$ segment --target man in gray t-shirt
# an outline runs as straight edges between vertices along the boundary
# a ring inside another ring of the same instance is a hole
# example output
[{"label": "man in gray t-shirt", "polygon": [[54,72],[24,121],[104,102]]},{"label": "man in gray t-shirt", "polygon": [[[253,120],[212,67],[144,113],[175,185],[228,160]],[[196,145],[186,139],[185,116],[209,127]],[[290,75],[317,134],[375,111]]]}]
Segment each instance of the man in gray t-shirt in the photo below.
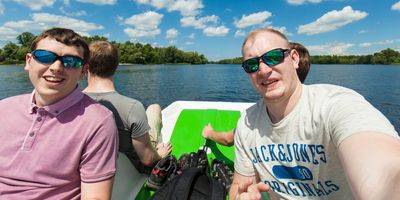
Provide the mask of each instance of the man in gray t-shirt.
[{"label": "man in gray t-shirt", "polygon": [[[114,84],[112,78],[118,65],[118,49],[109,43],[104,41],[98,41],[90,44],[90,54],[88,76],[88,85],[84,92],[91,97],[109,109],[113,112],[119,133],[119,151],[126,155],[141,173],[150,173],[151,168],[162,158],[166,156],[171,152],[172,148],[170,144],[158,143],[157,134],[158,136],[161,126],[161,110],[160,106],[156,104],[150,105],[147,111],[149,116],[146,115],[146,112],[142,103],[132,98],[127,97],[120,94],[115,90]],[[148,116],[151,120],[149,125]],[[156,134],[149,135],[149,132]]]}]

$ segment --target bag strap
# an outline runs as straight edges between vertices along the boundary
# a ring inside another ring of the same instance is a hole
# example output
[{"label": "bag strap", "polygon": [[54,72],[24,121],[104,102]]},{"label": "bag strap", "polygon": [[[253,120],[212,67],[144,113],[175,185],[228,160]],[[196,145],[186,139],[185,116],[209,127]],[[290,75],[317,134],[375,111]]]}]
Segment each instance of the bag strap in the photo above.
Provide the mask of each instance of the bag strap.
[{"label": "bag strap", "polygon": [[209,176],[208,177],[210,182],[211,194],[211,200],[224,200],[226,198],[227,192],[224,186],[219,182],[213,178]]},{"label": "bag strap", "polygon": [[179,178],[178,182],[175,187],[175,191],[179,191],[175,193],[179,199],[188,199],[190,191],[194,184],[196,179],[201,175],[203,174],[200,168],[187,168],[189,169],[185,170]]}]

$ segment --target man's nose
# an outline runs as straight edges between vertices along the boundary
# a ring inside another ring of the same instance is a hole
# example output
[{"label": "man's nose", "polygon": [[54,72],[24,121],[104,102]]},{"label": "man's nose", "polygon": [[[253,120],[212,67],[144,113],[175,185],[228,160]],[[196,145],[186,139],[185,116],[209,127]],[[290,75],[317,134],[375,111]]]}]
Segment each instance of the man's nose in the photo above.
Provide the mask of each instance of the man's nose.
[{"label": "man's nose", "polygon": [[56,59],[49,67],[50,70],[54,72],[58,72],[63,70],[64,68],[64,66],[61,60],[60,59]]},{"label": "man's nose", "polygon": [[258,72],[263,73],[270,73],[272,70],[272,68],[265,63],[260,59],[259,64],[259,68]]}]

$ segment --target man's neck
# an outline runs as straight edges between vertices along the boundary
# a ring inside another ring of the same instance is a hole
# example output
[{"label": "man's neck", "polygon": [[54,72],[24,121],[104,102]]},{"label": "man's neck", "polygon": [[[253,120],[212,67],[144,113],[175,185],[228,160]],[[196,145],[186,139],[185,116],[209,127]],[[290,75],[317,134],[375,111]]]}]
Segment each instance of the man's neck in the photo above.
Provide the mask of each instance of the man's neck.
[{"label": "man's neck", "polygon": [[301,96],[302,90],[302,85],[300,82],[296,87],[294,91],[289,97],[284,99],[285,100],[274,102],[265,102],[267,106],[267,112],[270,118],[272,123],[276,123],[280,121],[292,111],[299,101]]},{"label": "man's neck", "polygon": [[112,77],[103,78],[98,76],[95,76],[89,73],[88,76],[88,85],[83,91],[83,92],[90,93],[99,93],[110,92],[115,91],[115,89]]}]

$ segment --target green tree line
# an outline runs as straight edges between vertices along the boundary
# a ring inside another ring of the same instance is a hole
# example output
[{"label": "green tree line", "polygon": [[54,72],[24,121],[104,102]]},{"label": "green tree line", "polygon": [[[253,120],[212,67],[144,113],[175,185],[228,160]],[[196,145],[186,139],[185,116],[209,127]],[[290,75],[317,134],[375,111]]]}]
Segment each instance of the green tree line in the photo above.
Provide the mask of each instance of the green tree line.
[{"label": "green tree line", "polygon": [[[119,50],[119,62],[129,64],[174,64],[179,63],[202,64],[208,63],[207,58],[203,55],[196,52],[185,52],[174,46],[164,47],[154,47],[148,44],[134,43],[130,42],[118,43],[112,40],[112,42]],[[38,37],[29,32],[25,32],[17,36],[17,43],[9,42],[0,49],[0,64],[17,64],[24,63],[26,54],[31,51],[29,50],[33,40]],[[107,41],[108,39],[104,37],[95,35],[97,36],[84,37],[87,42],[98,41],[98,40]]]},{"label": "green tree line", "polygon": [[[119,50],[119,59],[120,63],[133,64],[174,64],[179,63],[202,64],[208,63],[227,64],[242,64],[242,57],[231,58],[213,62],[209,62],[205,56],[196,52],[185,52],[174,46],[164,47],[154,47],[149,44],[134,43],[129,41],[122,43],[118,43],[112,40],[112,42]],[[400,53],[392,49],[388,48],[376,53],[372,55],[345,55],[341,56],[335,55],[319,55],[311,56],[311,63],[314,64],[400,64]],[[0,64],[19,64],[24,62],[26,54],[30,51],[31,42],[37,37],[29,32],[25,32],[17,36],[17,43],[9,42],[0,49]],[[108,39],[104,37],[95,35],[97,36],[84,37],[87,42],[102,40],[107,41]]]},{"label": "green tree line", "polygon": [[[341,56],[335,55],[319,55],[311,56],[310,59],[312,64],[382,64],[386,65],[391,64],[400,64],[400,52],[394,50],[389,48],[383,50],[372,55],[345,55]],[[237,58],[227,59],[221,60],[213,63],[222,64],[242,64],[242,57],[235,57]]]}]

